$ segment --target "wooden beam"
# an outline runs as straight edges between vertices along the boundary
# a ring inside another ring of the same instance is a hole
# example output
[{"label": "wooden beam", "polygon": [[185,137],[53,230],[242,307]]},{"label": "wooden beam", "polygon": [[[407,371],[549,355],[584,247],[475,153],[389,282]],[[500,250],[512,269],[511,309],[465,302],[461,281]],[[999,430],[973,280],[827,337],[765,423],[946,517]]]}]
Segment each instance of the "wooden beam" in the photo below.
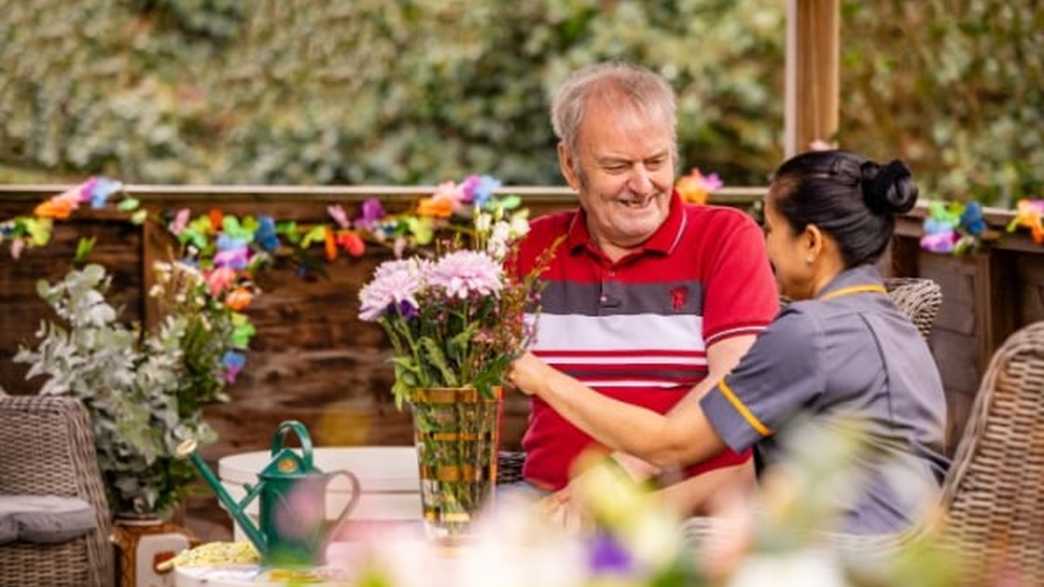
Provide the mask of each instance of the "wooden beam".
[{"label": "wooden beam", "polygon": [[788,158],[809,149],[814,141],[833,142],[839,122],[840,0],[787,0],[787,25],[785,111],[785,153]]}]

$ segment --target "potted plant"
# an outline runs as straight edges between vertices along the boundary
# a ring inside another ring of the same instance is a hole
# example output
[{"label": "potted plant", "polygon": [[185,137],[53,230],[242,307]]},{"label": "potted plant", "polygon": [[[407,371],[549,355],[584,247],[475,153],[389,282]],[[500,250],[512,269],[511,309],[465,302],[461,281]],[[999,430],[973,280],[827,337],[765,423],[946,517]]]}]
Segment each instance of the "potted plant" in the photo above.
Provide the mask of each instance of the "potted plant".
[{"label": "potted plant", "polygon": [[119,322],[118,311],[104,298],[112,279],[99,264],[71,271],[63,280],[52,285],[42,280],[37,284],[39,295],[52,307],[60,322],[44,322],[37,334],[36,348],[20,348],[14,361],[32,364],[27,377],[48,376],[39,393],[63,395],[80,399],[91,416],[98,459],[112,510],[122,517],[166,517],[180,501],[196,478],[190,464],[174,457],[177,444],[189,437],[213,442],[215,435],[202,418],[202,405],[225,399],[226,368],[222,360],[232,344],[232,311],[208,294],[202,275],[192,267],[181,264],[157,264],[157,286],[152,294],[161,298],[167,314],[156,332],[143,336],[136,327]]}]

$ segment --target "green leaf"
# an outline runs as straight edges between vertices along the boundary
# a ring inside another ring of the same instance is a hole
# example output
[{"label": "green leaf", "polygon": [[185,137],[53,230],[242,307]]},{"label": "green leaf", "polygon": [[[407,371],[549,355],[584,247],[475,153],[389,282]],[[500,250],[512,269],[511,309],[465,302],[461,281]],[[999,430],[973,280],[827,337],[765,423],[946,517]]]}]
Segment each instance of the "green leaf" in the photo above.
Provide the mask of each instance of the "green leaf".
[{"label": "green leaf", "polygon": [[78,242],[74,259],[74,263],[79,264],[85,262],[86,258],[90,253],[92,251],[96,241],[96,237],[87,238],[81,237]]},{"label": "green leaf", "polygon": [[127,197],[120,202],[117,207],[119,211],[126,212],[133,211],[138,209],[140,205],[140,201],[135,198],[131,197]]},{"label": "green leaf", "polygon": [[463,363],[470,343],[479,327],[478,322],[473,322],[458,334],[449,339],[447,346],[447,350],[450,357],[459,363]]},{"label": "green leaf", "polygon": [[147,210],[139,210],[131,216],[131,222],[136,225],[141,225],[146,220],[147,216]]},{"label": "green leaf", "polygon": [[458,379],[452,368],[450,367],[442,350],[436,342],[431,337],[423,337],[418,341],[429,361],[442,375],[445,385],[455,388],[458,384]]}]

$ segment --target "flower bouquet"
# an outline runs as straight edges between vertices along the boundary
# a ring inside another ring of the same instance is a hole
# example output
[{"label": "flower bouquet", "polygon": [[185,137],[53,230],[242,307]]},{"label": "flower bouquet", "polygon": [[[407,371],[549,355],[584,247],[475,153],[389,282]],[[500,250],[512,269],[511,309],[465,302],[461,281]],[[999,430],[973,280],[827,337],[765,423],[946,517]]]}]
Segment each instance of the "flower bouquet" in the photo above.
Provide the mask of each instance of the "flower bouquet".
[{"label": "flower bouquet", "polygon": [[436,253],[385,262],[376,269],[374,277],[360,292],[360,319],[380,323],[392,344],[395,382],[392,390],[398,407],[407,402],[412,408],[419,463],[423,509],[429,536],[438,539],[457,539],[467,534],[472,518],[491,493],[496,474],[501,385],[510,363],[523,351],[531,334],[523,313],[537,300],[536,277],[543,267],[540,263],[528,276],[516,276],[505,269],[505,260],[513,253],[513,243],[529,229],[523,214],[508,215],[495,197],[486,198],[482,204],[467,201],[465,189],[460,191],[461,199],[446,203],[471,207],[469,222],[452,225],[453,238],[436,242]]}]

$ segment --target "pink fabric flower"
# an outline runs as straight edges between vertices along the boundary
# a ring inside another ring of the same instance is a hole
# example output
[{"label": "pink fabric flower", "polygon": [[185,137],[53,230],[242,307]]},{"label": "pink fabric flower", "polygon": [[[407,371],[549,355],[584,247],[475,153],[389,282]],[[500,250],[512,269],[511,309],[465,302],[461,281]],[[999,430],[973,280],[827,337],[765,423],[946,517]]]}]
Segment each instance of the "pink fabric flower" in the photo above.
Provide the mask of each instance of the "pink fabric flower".
[{"label": "pink fabric flower", "polygon": [[430,272],[428,279],[430,285],[443,288],[450,297],[466,298],[473,293],[481,295],[498,295],[503,286],[502,266],[487,254],[473,251],[457,251],[442,258],[434,266]]},{"label": "pink fabric flower", "polygon": [[236,278],[236,274],[234,270],[228,267],[220,267],[213,270],[207,274],[206,279],[207,284],[212,296],[217,297],[234,282]]},{"label": "pink fabric flower", "polygon": [[348,229],[351,225],[348,219],[345,211],[341,205],[333,205],[327,207],[327,211],[330,217],[343,229]]},{"label": "pink fabric flower", "polygon": [[10,250],[10,254],[14,260],[18,260],[22,253],[25,246],[25,240],[20,238],[15,238],[12,242]]},{"label": "pink fabric flower", "polygon": [[170,223],[169,228],[170,232],[176,236],[180,235],[184,230],[190,218],[190,210],[187,208],[182,208],[175,216],[174,220]]}]

